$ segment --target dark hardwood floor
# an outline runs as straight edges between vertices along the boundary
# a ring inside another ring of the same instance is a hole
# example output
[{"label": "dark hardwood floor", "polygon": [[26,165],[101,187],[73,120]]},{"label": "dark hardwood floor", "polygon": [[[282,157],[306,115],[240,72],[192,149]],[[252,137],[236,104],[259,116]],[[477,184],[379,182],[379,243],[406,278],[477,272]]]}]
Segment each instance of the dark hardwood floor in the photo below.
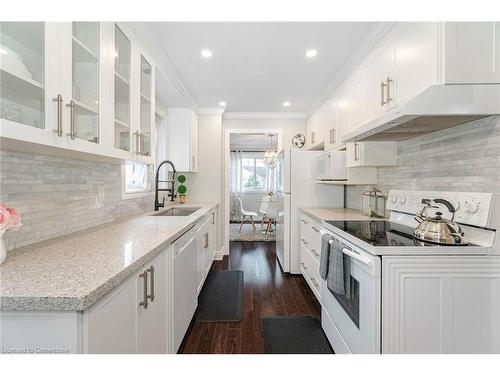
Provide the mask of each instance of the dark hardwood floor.
[{"label": "dark hardwood floor", "polygon": [[274,242],[230,242],[230,256],[214,263],[212,270],[244,270],[243,320],[236,323],[192,323],[178,353],[220,354],[227,353],[259,354],[264,352],[264,346],[262,328],[262,318],[266,316],[312,316],[320,319],[320,305],[309,288],[302,276],[296,275],[284,275],[277,261]]}]

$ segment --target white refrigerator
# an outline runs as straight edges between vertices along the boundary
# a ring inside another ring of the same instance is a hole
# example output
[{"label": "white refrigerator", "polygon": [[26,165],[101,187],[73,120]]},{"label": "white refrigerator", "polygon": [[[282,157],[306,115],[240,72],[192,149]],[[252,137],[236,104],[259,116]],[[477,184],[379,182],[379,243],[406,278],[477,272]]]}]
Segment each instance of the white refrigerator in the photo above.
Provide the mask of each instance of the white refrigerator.
[{"label": "white refrigerator", "polygon": [[315,183],[313,170],[314,166],[314,158],[320,155],[323,151],[308,151],[286,148],[279,153],[277,169],[277,175],[278,185],[276,194],[279,216],[276,225],[277,236],[276,243],[276,252],[279,263],[283,271],[295,274],[300,274],[300,216],[299,207],[334,207],[339,208],[344,206],[344,190],[342,186],[319,184]]}]

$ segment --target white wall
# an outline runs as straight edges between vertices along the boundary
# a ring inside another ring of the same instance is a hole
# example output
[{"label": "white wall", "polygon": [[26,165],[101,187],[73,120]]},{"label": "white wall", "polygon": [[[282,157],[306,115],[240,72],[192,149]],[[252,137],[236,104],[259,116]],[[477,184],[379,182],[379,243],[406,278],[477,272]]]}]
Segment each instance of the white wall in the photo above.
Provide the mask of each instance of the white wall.
[{"label": "white wall", "polygon": [[291,147],[291,139],[298,133],[306,134],[306,129],[307,119],[223,119],[223,125],[224,129],[247,129],[251,130],[274,129],[278,129],[282,130],[283,137],[282,141],[283,143],[283,147]]}]

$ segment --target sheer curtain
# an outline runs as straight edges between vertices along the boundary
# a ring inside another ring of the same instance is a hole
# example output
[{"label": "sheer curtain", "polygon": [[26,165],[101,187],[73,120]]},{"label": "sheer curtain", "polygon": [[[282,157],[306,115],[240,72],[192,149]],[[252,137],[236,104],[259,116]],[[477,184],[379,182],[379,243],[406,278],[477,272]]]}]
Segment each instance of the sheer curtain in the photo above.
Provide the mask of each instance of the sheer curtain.
[{"label": "sheer curtain", "polygon": [[230,221],[239,221],[241,218],[241,212],[239,203],[237,198],[240,197],[241,191],[242,155],[242,151],[231,151],[230,156]]}]

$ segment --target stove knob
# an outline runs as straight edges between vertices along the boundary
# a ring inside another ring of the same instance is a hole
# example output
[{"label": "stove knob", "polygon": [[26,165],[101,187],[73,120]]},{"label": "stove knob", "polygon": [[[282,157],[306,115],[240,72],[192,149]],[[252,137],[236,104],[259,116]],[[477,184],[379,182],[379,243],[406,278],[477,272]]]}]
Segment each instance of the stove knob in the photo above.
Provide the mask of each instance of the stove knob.
[{"label": "stove knob", "polygon": [[473,214],[477,212],[479,209],[479,204],[473,201],[471,202],[466,202],[465,205],[465,212],[469,214]]},{"label": "stove knob", "polygon": [[402,196],[398,197],[398,200],[399,204],[404,205],[406,202],[406,198],[405,196]]}]

